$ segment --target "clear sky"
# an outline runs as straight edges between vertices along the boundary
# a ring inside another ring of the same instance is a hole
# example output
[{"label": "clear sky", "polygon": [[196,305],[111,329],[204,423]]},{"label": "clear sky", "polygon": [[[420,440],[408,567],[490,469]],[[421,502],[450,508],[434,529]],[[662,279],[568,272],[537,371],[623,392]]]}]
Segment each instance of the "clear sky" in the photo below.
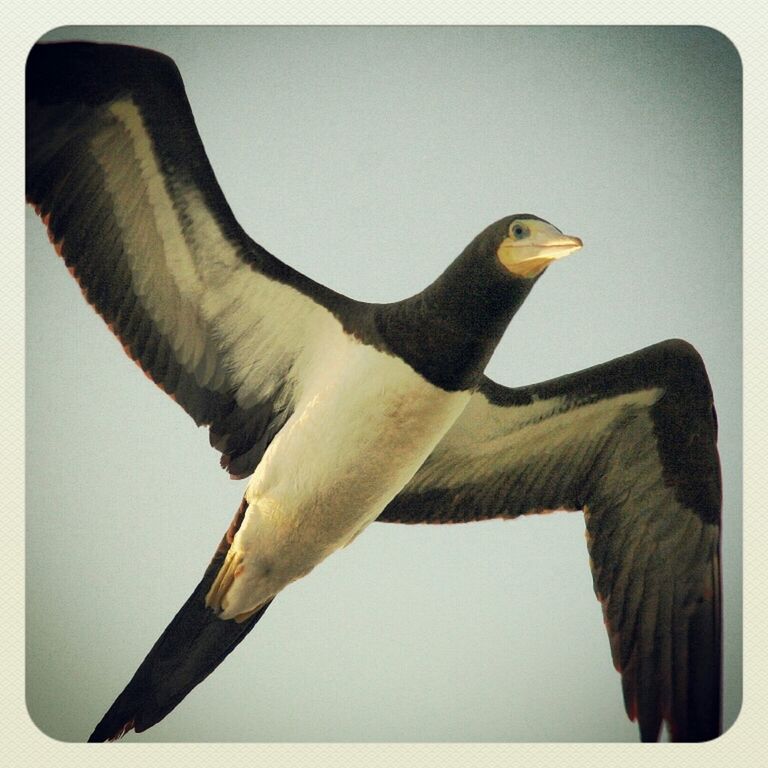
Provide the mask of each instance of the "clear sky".
[{"label": "clear sky", "polygon": [[[177,60],[201,135],[224,193],[245,230],[279,258],[334,289],[363,300],[388,301],[412,294],[431,282],[477,232],[502,215],[529,211],[584,239],[585,249],[549,269],[518,313],[487,370],[503,384],[520,385],[578,370],[673,336],[692,341],[708,365],[718,410],[724,483],[725,725],[737,717],[741,696],[741,70],[737,52],[722,35],[706,28],[104,28],[57,29],[49,38],[124,41],[161,50]],[[626,719],[598,603],[593,594],[580,513],[448,527],[373,525],[350,546],[285,591],[244,643],[162,723],[136,738],[148,741],[635,741],[637,728]],[[27,700],[34,722],[51,737],[84,741],[200,577],[243,494],[244,483],[227,479],[204,431],[139,372],[86,303],[31,211],[28,218],[27,333]]]}]

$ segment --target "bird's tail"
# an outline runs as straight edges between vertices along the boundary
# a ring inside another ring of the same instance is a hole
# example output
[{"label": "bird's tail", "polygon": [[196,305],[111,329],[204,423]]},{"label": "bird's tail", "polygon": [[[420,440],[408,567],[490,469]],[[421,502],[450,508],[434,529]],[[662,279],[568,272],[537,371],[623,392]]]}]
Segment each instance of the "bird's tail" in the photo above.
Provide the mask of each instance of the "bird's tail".
[{"label": "bird's tail", "polygon": [[206,595],[223,563],[235,533],[241,524],[247,505],[244,499],[231,525],[221,542],[201,581],[152,648],[128,684],[98,724],[89,738],[89,742],[99,742],[118,739],[131,729],[141,732],[158,722],[181,702],[191,690],[214,670],[249,632],[265,612],[269,602],[260,607],[254,614],[241,623],[218,618],[205,602]]}]

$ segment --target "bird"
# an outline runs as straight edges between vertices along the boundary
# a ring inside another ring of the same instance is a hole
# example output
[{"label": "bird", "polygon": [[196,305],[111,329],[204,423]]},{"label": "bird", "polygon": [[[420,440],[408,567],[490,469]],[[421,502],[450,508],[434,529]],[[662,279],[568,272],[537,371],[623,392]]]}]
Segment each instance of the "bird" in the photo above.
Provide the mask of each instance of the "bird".
[{"label": "bird", "polygon": [[644,741],[658,740],[664,722],[675,741],[707,741],[722,731],[721,484],[713,394],[703,361],[693,345],[674,338],[593,367],[529,386],[505,387],[484,375],[495,348],[533,287],[553,263],[582,248],[582,242],[533,213],[512,214],[484,228],[425,290],[401,301],[379,304],[356,301],[316,282],[276,258],[243,231],[225,200],[201,142],[178,68],[167,55],[133,46],[75,42],[35,44],[27,63],[26,196],[44,223],[52,243],[88,300],[142,371],[203,427],[229,476],[248,481],[243,497],[201,580],[90,736],[89,741],[115,740],[130,730],[144,731],[169,714],[251,631],[279,592],[374,523],[452,524],[562,510],[583,511],[595,593],[602,606],[612,660],[621,677],[625,708]]}]

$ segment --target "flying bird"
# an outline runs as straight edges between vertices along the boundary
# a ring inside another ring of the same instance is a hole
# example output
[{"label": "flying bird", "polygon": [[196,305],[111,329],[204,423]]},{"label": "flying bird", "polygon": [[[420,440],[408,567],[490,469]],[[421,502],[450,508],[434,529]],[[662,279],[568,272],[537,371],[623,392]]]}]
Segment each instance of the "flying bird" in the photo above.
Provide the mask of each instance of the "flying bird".
[{"label": "flying bird", "polygon": [[201,581],[89,737],[92,742],[118,738],[131,729],[142,732],[163,718],[231,652],[261,618],[276,595],[374,522],[445,524],[560,510],[583,510],[594,588],[602,607],[614,665],[620,673],[626,709],[645,741],[657,740],[666,721],[673,741],[705,741],[720,734],[722,661],[720,541],[721,489],[713,398],[704,364],[691,344],[672,339],[589,369],[529,386],[508,388],[484,376],[484,369],[511,320],[547,267],[583,245],[533,213],[509,215],[482,230],[435,281],[418,294],[394,303],[362,303],[320,285],[274,257],[242,231],[221,192],[199,137],[179,72],[171,59],[154,51],[105,43],[36,44],[27,64],[26,194],[83,293],[144,372],[200,425],[207,426],[223,467],[233,478],[248,478],[244,496]]}]

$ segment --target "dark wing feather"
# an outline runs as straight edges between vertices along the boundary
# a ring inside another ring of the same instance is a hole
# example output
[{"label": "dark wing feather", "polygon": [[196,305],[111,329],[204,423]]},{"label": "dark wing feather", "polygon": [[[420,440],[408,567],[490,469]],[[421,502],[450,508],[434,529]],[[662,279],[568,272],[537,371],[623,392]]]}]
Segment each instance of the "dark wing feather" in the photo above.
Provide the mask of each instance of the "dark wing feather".
[{"label": "dark wing feather", "polygon": [[412,480],[384,511],[378,520],[408,523],[450,523],[501,517],[506,518],[553,509],[584,510],[595,592],[602,604],[614,662],[621,674],[627,714],[638,720],[643,740],[657,740],[662,721],[668,721],[673,740],[698,741],[716,738],[721,728],[720,471],[716,445],[716,424],[711,390],[700,355],[686,342],[668,341],[582,372],[532,386],[509,390],[485,378],[465,411]]},{"label": "dark wing feather", "polygon": [[270,440],[289,416],[306,369],[341,326],[326,308],[311,298],[315,293],[329,302],[354,304],[285,266],[244,234],[222,195],[198,135],[178,70],[167,56],[138,48],[87,43],[36,44],[29,57],[27,68],[26,163],[26,195],[46,223],[51,239],[84,293],[141,368],[199,423],[210,426],[211,444],[223,453],[222,464],[236,477],[253,471]]},{"label": "dark wing feather", "polygon": [[205,605],[205,597],[222,566],[235,534],[242,522],[247,505],[244,499],[229,529],[222,539],[200,583],[171,621],[140,665],[130,681],[97,725],[89,738],[90,743],[118,739],[131,730],[141,732],[156,724],[178,705],[192,689],[206,678],[234,649],[245,637],[260,619],[270,604],[271,599],[244,622],[222,621]]}]

